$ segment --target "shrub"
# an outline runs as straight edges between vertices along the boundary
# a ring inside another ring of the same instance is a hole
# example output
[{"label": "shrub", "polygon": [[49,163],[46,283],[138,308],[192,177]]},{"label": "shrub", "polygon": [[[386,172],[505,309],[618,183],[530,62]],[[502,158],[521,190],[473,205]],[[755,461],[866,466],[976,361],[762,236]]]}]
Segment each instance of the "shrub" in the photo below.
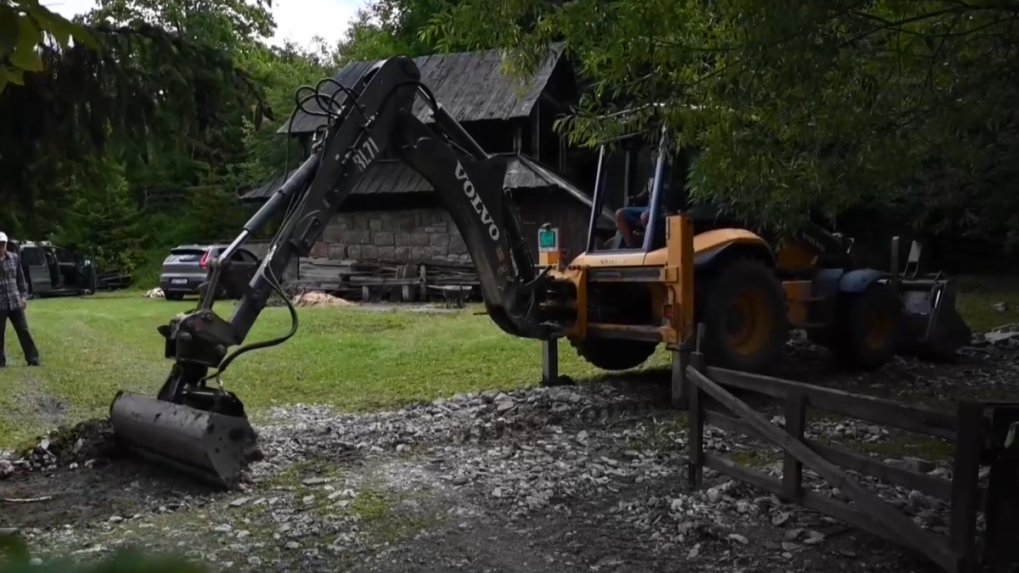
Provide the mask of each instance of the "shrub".
[{"label": "shrub", "polygon": [[23,540],[14,536],[0,536],[0,573],[208,573],[207,569],[179,558],[149,555],[134,549],[121,550],[106,560],[98,563],[78,564],[66,559],[58,560],[42,565],[32,565],[29,551]]}]

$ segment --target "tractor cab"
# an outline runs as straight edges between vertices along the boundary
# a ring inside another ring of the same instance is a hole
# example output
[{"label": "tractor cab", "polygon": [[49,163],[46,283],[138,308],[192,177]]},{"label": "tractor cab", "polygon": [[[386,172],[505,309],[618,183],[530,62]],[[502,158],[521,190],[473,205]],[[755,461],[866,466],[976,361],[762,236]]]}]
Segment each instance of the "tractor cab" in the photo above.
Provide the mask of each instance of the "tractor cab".
[{"label": "tractor cab", "polygon": [[[592,222],[589,226],[588,253],[607,252],[620,253],[650,252],[666,247],[666,220],[669,215],[683,214],[691,221],[695,234],[722,229],[745,229],[746,225],[729,217],[714,204],[690,202],[688,183],[692,167],[700,151],[693,147],[676,147],[663,129],[656,145],[652,145],[646,137],[638,134],[625,136],[614,142],[612,150],[607,144],[600,147],[594,198],[595,209],[607,209],[616,214],[617,228],[609,230]],[[631,222],[633,241],[626,241],[626,229],[619,229]]]},{"label": "tractor cab", "polygon": [[665,219],[667,214],[676,214],[684,207],[686,181],[690,162],[686,153],[673,153],[668,137],[663,131],[657,145],[652,147],[642,135],[629,135],[615,142],[612,149],[604,143],[600,148],[594,195],[594,213],[606,208],[616,214],[616,228],[609,230],[599,226],[593,218],[589,228],[587,252],[644,253],[665,247]]}]

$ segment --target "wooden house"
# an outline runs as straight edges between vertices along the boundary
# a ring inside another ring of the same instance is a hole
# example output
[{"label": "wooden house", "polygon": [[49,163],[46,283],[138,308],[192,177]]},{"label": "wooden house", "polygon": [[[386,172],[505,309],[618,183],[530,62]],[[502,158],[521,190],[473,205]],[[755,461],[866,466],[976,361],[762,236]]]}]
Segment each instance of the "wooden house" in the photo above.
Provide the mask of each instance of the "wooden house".
[{"label": "wooden house", "polygon": [[[529,85],[522,88],[501,73],[502,59],[497,51],[430,55],[415,59],[425,84],[430,87],[439,103],[490,153],[505,156],[509,165],[503,185],[520,211],[525,233],[535,251],[538,227],[546,222],[560,229],[561,243],[568,257],[584,252],[598,153],[572,147],[553,130],[553,122],[578,100],[578,91],[571,64],[557,55],[549,59]],[[428,182],[401,162],[382,156],[366,172],[326,229],[312,256],[337,260],[361,260],[470,262],[465,243]],[[297,111],[291,125],[284,125],[278,131],[309,142],[315,131],[323,127],[325,118]],[[282,175],[243,195],[244,201],[265,201],[284,181]],[[364,62],[347,65],[334,77],[341,85],[352,86],[370,63]],[[423,121],[431,121],[420,96],[414,110]],[[602,224],[612,225],[609,207],[602,210]]]}]

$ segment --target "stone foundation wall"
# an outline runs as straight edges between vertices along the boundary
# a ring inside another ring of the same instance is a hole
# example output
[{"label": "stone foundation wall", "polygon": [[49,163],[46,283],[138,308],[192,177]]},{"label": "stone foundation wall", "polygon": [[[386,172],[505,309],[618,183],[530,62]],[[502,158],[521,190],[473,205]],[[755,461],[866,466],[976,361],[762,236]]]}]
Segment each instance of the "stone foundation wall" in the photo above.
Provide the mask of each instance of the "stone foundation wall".
[{"label": "stone foundation wall", "polygon": [[322,241],[313,248],[312,256],[340,260],[348,259],[359,260],[381,259],[398,260],[438,260],[467,263],[471,262],[466,246],[447,211],[440,209],[411,209],[398,211],[373,211],[337,214],[330,222],[324,231]]}]

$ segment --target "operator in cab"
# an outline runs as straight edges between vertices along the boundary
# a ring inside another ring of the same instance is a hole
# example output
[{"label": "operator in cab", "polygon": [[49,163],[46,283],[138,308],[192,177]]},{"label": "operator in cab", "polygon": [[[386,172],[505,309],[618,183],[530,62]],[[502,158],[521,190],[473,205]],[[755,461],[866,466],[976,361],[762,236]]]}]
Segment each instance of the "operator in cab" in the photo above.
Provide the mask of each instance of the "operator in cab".
[{"label": "operator in cab", "polygon": [[644,206],[629,206],[618,209],[615,214],[615,223],[626,247],[634,248],[640,246],[642,240],[635,235],[638,230],[642,235],[647,226],[650,209],[649,203],[654,181],[653,177],[648,179],[644,189],[637,195],[633,197],[632,201]]}]

